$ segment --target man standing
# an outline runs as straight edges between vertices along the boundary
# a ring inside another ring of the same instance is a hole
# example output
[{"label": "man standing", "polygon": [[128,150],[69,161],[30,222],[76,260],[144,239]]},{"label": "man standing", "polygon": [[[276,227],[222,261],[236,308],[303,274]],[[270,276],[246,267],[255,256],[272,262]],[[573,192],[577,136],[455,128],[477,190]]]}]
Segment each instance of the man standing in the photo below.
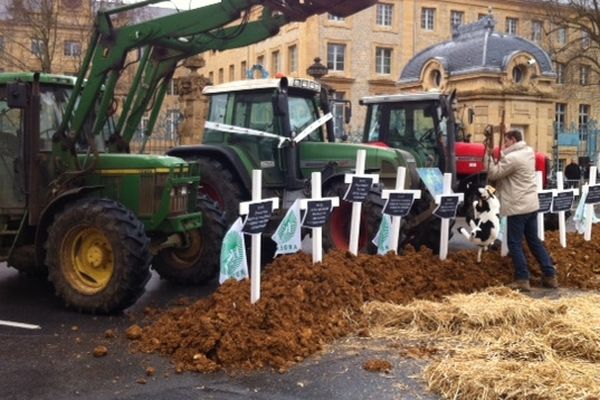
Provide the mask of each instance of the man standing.
[{"label": "man standing", "polygon": [[564,173],[566,180],[567,178],[567,183],[566,188],[579,187],[579,182],[581,178],[581,171],[579,165],[572,158],[571,161],[565,168]]},{"label": "man standing", "polygon": [[509,130],[504,136],[504,143],[499,162],[495,163],[491,155],[491,149],[488,149],[488,159],[486,163],[488,167],[488,179],[494,181],[501,204],[500,214],[507,217],[507,244],[515,269],[514,273],[515,281],[510,286],[515,289],[523,291],[530,291],[530,273],[524,252],[523,239],[525,238],[529,248],[540,265],[543,274],[542,283],[544,287],[553,288],[558,288],[555,267],[545,247],[537,235],[537,213],[539,205],[535,180],[535,157],[533,149],[524,142],[522,132],[515,130]]}]

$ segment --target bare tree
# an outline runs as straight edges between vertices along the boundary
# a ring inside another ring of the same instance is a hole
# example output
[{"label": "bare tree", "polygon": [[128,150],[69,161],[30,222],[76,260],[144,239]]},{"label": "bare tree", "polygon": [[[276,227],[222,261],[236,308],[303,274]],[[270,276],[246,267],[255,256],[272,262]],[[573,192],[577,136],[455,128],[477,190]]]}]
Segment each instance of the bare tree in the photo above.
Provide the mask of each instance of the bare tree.
[{"label": "bare tree", "polygon": [[600,84],[600,0],[549,0],[544,2],[547,15],[551,25],[546,27],[546,32],[550,37],[549,51],[554,60],[562,64],[571,72],[570,76],[575,76],[575,71],[579,72],[578,77],[580,83],[585,85]]}]

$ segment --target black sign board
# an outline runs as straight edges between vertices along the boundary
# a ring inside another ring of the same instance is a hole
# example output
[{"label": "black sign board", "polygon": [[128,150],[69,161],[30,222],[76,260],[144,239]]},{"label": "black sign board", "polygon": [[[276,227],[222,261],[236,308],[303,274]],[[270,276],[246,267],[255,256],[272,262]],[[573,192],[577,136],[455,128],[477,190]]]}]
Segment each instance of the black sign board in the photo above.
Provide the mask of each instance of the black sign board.
[{"label": "black sign board", "polygon": [[344,196],[344,200],[351,202],[364,202],[366,199],[373,182],[373,178],[369,177],[352,176],[352,182]]},{"label": "black sign board", "polygon": [[302,223],[303,226],[311,228],[316,228],[324,226],[327,222],[331,212],[332,206],[331,200],[308,200],[307,203],[307,207]]},{"label": "black sign board", "polygon": [[569,190],[569,191],[558,192],[558,194],[553,198],[552,209],[553,213],[570,210],[572,207],[574,196],[573,191]]},{"label": "black sign board", "polygon": [[247,234],[258,234],[262,233],[265,229],[270,219],[272,211],[272,201],[264,201],[266,202],[261,202],[249,204],[249,212],[246,218],[242,231]]},{"label": "black sign board", "polygon": [[590,187],[589,185],[589,189],[585,202],[587,204],[596,204],[600,203],[600,185],[591,185]]},{"label": "black sign board", "polygon": [[551,211],[552,204],[553,198],[553,193],[549,191],[547,192],[538,192],[539,208],[537,212],[540,213],[547,213]]},{"label": "black sign board", "polygon": [[390,193],[383,210],[383,213],[394,216],[401,217],[408,215],[412,206],[414,199],[414,194],[409,192],[403,193]]},{"label": "black sign board", "polygon": [[460,200],[460,197],[457,195],[442,195],[440,203],[438,207],[434,212],[434,215],[440,218],[450,219],[456,217],[457,208]]}]

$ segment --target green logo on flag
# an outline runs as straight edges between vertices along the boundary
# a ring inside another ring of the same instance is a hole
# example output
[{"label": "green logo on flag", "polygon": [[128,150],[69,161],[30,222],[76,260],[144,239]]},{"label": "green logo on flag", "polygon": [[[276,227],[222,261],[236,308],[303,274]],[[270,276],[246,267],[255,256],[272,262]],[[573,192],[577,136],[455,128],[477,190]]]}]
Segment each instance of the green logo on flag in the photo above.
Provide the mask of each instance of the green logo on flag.
[{"label": "green logo on flag", "polygon": [[240,219],[238,219],[224,237],[221,250],[220,259],[220,283],[231,278],[238,280],[248,277],[246,261],[245,246],[243,234],[241,231],[242,224]]}]

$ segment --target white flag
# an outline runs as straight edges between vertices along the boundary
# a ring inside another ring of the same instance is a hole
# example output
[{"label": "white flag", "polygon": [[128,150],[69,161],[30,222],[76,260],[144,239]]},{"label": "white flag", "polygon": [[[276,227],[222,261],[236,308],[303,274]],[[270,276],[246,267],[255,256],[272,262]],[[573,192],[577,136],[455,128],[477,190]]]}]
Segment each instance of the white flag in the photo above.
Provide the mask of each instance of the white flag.
[{"label": "white flag", "polygon": [[300,212],[299,200],[296,200],[288,210],[285,216],[279,225],[272,237],[272,239],[277,245],[277,249],[275,255],[295,253],[301,250],[301,235]]},{"label": "white flag", "polygon": [[387,253],[391,250],[390,245],[392,225],[391,217],[387,214],[383,214],[380,226],[378,231],[375,237],[372,242],[378,249],[377,254],[383,255]]},{"label": "white flag", "polygon": [[246,255],[244,235],[242,231],[243,225],[242,219],[240,216],[230,228],[223,239],[220,256],[220,272],[219,283],[221,284],[228,279],[232,278],[237,280],[241,280],[248,277],[248,268]]}]

